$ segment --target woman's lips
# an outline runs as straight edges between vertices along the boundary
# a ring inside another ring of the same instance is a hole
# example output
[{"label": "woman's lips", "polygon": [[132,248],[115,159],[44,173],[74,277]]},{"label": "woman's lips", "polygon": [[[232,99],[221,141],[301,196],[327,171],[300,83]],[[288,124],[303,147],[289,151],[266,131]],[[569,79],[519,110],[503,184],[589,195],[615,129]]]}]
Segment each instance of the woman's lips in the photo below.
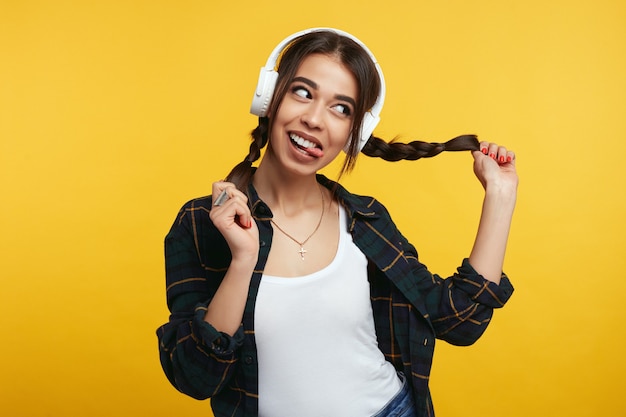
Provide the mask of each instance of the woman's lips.
[{"label": "woman's lips", "polygon": [[318,158],[323,156],[324,154],[323,150],[315,143],[306,139],[299,135],[294,133],[290,133],[289,137],[293,144],[299,149],[305,152],[309,155]]}]

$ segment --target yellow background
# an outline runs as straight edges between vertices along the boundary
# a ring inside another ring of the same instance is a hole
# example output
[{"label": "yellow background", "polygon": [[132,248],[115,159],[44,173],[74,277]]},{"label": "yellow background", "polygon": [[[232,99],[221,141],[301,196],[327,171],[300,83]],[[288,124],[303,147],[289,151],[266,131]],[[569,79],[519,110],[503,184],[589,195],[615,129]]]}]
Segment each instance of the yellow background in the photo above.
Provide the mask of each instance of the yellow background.
[{"label": "yellow background", "polygon": [[[189,199],[209,193],[211,182],[221,178],[245,155],[255,118],[247,113],[259,70],[273,46],[290,33],[312,26],[335,26],[357,35],[375,52],[387,77],[388,94],[378,136],[444,140],[465,132],[505,144],[517,152],[521,184],[506,265],[517,291],[478,343],[465,349],[438,344],[431,381],[437,416],[626,416],[624,400],[625,303],[626,51],[626,2],[616,0],[574,1],[336,1],[39,1],[2,0],[0,7],[0,285],[0,414],[10,416],[210,416],[210,403],[191,400],[170,387],[159,366],[155,328],[166,321],[162,241],[180,206]],[[354,173],[342,181],[351,191],[379,196],[431,269],[447,276],[469,252],[480,208],[481,188],[473,176],[469,154],[447,154],[428,161],[389,163],[362,157]]]}]

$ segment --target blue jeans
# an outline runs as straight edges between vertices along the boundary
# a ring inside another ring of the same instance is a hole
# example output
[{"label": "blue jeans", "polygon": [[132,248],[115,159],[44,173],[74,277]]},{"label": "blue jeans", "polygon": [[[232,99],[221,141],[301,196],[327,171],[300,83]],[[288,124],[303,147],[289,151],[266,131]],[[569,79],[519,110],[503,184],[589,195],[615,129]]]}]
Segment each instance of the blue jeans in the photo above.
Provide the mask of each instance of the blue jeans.
[{"label": "blue jeans", "polygon": [[404,374],[400,372],[398,374],[402,382],[402,388],[389,402],[386,406],[374,415],[373,417],[415,417],[416,412],[411,390],[408,382]]}]

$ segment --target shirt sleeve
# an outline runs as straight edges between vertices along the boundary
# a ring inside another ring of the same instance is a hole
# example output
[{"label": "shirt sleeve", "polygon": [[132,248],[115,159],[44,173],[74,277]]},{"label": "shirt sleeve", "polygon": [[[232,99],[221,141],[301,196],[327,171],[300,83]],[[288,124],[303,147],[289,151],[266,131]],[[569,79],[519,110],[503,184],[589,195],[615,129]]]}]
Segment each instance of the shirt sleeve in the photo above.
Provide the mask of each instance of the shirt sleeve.
[{"label": "shirt sleeve", "polygon": [[238,362],[238,351],[243,342],[244,336],[242,327],[232,336],[218,331],[204,319],[208,305],[220,283],[230,258],[228,254],[218,255],[223,245],[215,244],[214,249],[218,258],[225,262],[224,267],[209,267],[203,263],[201,256],[203,248],[199,242],[205,240],[205,236],[218,233],[208,218],[208,213],[190,202],[181,211],[165,240],[165,258],[168,307],[171,313],[168,322],[157,329],[161,365],[169,381],[180,391],[194,398],[205,399],[214,396],[226,385],[234,373]]},{"label": "shirt sleeve", "polygon": [[468,259],[464,259],[456,273],[447,278],[431,273],[425,265],[420,262],[417,250],[400,232],[394,224],[384,206],[380,205],[374,208],[383,215],[369,227],[376,230],[371,247],[377,248],[383,261],[378,265],[414,305],[430,322],[437,337],[455,345],[469,345],[475,342],[485,331],[493,315],[493,310],[504,306],[514,291],[506,274],[502,273],[502,278],[499,284],[487,280],[471,266]]},{"label": "shirt sleeve", "polygon": [[494,309],[503,307],[513,293],[513,287],[506,274],[502,273],[501,282],[497,284],[484,278],[470,264],[468,259],[464,259],[457,272],[450,277],[444,279],[435,274],[431,274],[425,267],[417,269],[417,278],[422,281],[425,304],[432,324],[435,330],[437,337],[455,345],[469,345],[473,343],[483,334],[491,320]]},{"label": "shirt sleeve", "polygon": [[447,278],[431,273],[425,265],[421,263],[416,249],[399,231],[385,207],[374,199],[368,206],[369,212],[358,213],[359,218],[354,223],[353,235],[358,246],[376,265],[423,317],[430,322],[437,337],[455,345],[469,345],[475,342],[485,331],[493,315],[493,309],[503,307],[513,292],[513,287],[504,273],[499,285],[486,279],[475,271],[465,258],[455,274]]}]

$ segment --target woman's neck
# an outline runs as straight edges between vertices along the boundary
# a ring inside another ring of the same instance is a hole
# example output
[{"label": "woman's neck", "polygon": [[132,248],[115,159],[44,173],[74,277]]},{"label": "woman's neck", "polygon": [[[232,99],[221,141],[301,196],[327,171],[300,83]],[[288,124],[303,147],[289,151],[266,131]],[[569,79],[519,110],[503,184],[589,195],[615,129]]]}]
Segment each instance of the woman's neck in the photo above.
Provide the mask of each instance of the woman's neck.
[{"label": "woman's neck", "polygon": [[288,175],[261,162],[253,177],[253,184],[260,198],[271,208],[275,215],[280,213],[285,216],[292,217],[305,210],[313,208],[317,211],[320,207],[321,193],[325,190],[320,190],[320,186],[317,181],[315,174],[304,176],[294,176]]}]

